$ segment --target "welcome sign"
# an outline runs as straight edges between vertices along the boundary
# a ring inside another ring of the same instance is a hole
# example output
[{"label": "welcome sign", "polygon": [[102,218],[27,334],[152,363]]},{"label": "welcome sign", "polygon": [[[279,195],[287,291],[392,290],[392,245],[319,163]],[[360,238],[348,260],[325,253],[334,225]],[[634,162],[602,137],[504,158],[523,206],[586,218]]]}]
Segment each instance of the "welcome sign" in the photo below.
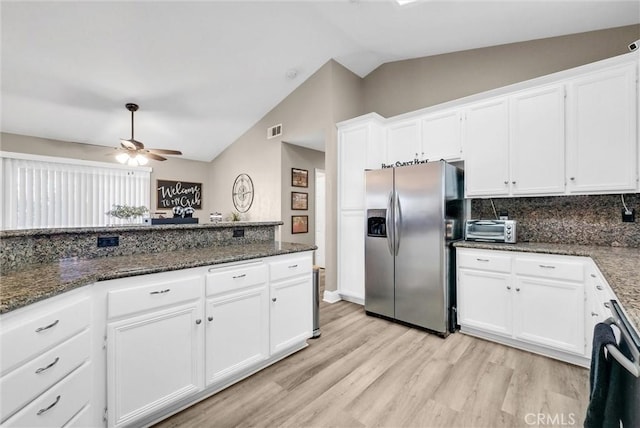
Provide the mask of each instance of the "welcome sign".
[{"label": "welcome sign", "polygon": [[163,180],[157,180],[157,209],[169,209],[177,206],[184,207],[190,207],[194,209],[201,209],[202,201],[202,183],[196,183],[179,181]]}]

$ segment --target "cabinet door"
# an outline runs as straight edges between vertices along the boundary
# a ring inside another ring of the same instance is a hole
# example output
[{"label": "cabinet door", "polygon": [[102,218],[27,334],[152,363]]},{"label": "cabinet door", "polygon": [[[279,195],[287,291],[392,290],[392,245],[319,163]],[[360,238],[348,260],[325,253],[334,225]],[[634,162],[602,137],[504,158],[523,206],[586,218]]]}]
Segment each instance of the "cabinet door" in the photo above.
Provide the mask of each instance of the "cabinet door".
[{"label": "cabinet door", "polygon": [[132,423],[185,397],[202,390],[204,381],[202,347],[205,324],[202,319],[202,306],[200,302],[194,302],[107,324],[107,382],[109,422],[111,426],[120,426]]},{"label": "cabinet door", "polygon": [[367,125],[363,125],[357,127],[341,130],[339,134],[338,161],[339,202],[341,209],[355,209],[364,207],[365,192],[364,185],[365,181],[364,172],[367,167],[367,148],[368,142],[371,137],[370,127]]},{"label": "cabinet door", "polygon": [[471,106],[466,112],[466,121],[464,147],[465,169],[465,184],[466,196],[497,196],[509,194],[508,141],[509,136],[508,129],[508,104],[506,99],[497,99],[489,102]]},{"label": "cabinet door", "polygon": [[206,382],[207,386],[241,371],[269,357],[269,316],[268,289],[267,284],[261,286],[255,287],[238,292],[208,299],[206,310]]},{"label": "cabinet door", "polygon": [[275,282],[271,284],[271,298],[270,349],[271,355],[276,354],[303,342],[312,335],[312,309],[312,278],[310,273],[293,279]]},{"label": "cabinet door", "polygon": [[338,247],[338,290],[342,298],[346,300],[353,301],[360,304],[364,303],[364,292],[365,274],[364,270],[365,262],[365,215],[364,210],[358,210],[356,211],[344,211],[340,213],[339,220],[338,234],[339,238]]},{"label": "cabinet door", "polygon": [[584,355],[584,285],[552,280],[517,277],[515,287],[514,318],[514,335],[517,339],[581,355]]},{"label": "cabinet door", "polygon": [[471,327],[506,336],[511,336],[512,326],[511,300],[512,296],[511,281],[508,274],[462,269],[458,269],[457,301],[458,323],[463,327]]},{"label": "cabinet door", "polygon": [[424,156],[421,146],[420,127],[420,120],[415,120],[402,122],[395,124],[389,126],[387,130],[387,164],[395,165],[397,161],[401,163],[412,161],[417,158],[422,160]]},{"label": "cabinet door", "polygon": [[444,113],[432,114],[422,119],[422,149],[424,152],[424,157],[432,161],[443,159],[448,161],[461,159],[462,143],[462,114],[458,111],[449,111]]},{"label": "cabinet door", "polygon": [[539,194],[545,195],[563,193],[565,189],[565,178],[564,167],[565,163],[564,100],[564,86],[554,86],[525,92],[511,97],[510,102],[510,177],[512,194],[516,195]]},{"label": "cabinet door", "polygon": [[636,163],[638,158],[636,152],[637,139],[636,132],[636,124],[638,113],[636,103],[636,66],[632,64],[600,72],[569,82],[568,87],[567,169],[568,181],[568,190],[575,193],[588,192],[614,193],[618,191],[634,190],[636,186]]}]

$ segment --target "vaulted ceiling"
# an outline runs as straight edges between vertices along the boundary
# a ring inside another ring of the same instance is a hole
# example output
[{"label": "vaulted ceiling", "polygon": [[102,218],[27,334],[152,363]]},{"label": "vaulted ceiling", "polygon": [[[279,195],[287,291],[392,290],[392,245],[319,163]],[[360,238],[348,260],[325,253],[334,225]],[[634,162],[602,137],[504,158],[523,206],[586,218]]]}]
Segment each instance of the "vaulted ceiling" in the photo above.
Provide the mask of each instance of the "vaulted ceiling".
[{"label": "vaulted ceiling", "polygon": [[2,45],[2,131],[12,133],[114,147],[130,134],[130,117],[124,103],[136,102],[141,106],[136,116],[136,138],[149,147],[182,150],[186,159],[209,161],[218,155],[332,57],[362,78],[383,63],[456,51],[640,23],[640,1],[483,1],[479,0],[453,1],[424,0],[401,7],[394,0],[266,1],[85,1],[1,2]]}]

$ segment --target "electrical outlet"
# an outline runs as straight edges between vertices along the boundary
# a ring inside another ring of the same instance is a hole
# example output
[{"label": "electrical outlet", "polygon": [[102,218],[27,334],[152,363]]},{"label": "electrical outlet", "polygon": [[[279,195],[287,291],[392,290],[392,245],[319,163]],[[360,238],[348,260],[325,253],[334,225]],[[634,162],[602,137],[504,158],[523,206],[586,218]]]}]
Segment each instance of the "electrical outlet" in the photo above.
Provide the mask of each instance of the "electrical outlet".
[{"label": "electrical outlet", "polygon": [[636,220],[636,213],[635,209],[632,209],[628,211],[623,208],[621,211],[622,211],[622,222],[635,222]]},{"label": "electrical outlet", "polygon": [[236,238],[240,238],[244,237],[244,229],[242,228],[234,228],[233,231],[233,237]]},{"label": "electrical outlet", "polygon": [[98,237],[97,240],[97,247],[99,248],[110,247],[119,246],[119,237],[117,236],[111,236],[109,237]]}]

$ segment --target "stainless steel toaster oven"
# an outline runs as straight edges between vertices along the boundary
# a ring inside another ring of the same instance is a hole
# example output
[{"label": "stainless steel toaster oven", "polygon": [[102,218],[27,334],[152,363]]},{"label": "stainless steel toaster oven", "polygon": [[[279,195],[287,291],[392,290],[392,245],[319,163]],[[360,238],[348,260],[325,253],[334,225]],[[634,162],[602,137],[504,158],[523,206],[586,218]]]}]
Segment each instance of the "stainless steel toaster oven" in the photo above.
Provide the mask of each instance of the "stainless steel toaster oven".
[{"label": "stainless steel toaster oven", "polygon": [[465,240],[472,241],[496,242],[507,243],[516,243],[517,239],[517,224],[515,220],[467,220],[465,226]]}]

